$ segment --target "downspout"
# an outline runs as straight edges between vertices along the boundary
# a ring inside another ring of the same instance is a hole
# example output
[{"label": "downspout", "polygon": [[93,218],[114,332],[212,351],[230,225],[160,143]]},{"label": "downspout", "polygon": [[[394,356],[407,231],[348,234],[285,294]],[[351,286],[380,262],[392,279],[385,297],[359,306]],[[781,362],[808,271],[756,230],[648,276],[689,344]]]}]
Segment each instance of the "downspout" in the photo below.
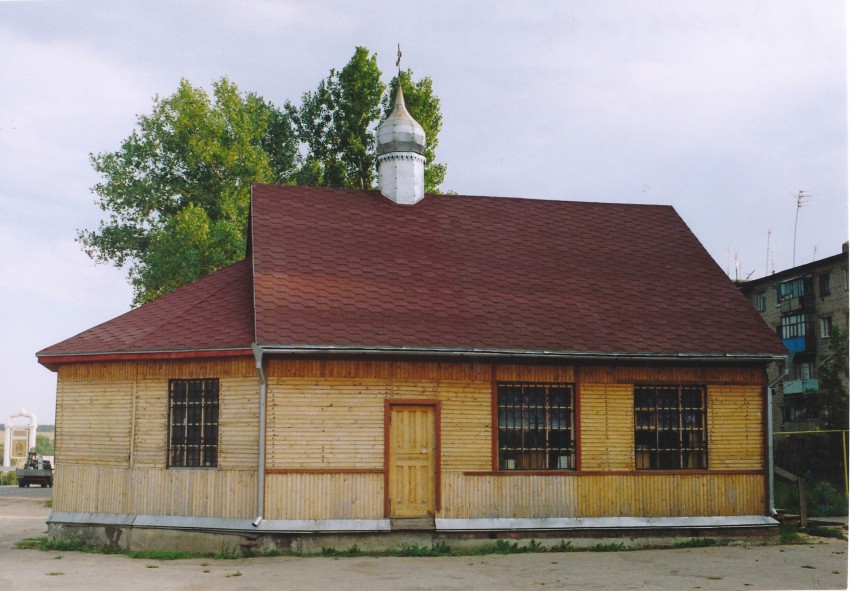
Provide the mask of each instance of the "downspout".
[{"label": "downspout", "polygon": [[254,354],[256,365],[260,389],[259,394],[259,432],[257,501],[257,518],[252,522],[252,526],[257,527],[263,522],[264,506],[265,472],[265,453],[266,407],[267,384],[263,366],[263,348],[252,342],[252,349]]},{"label": "downspout", "polygon": [[778,514],[775,508],[774,487],[774,453],[773,420],[773,391],[776,385],[787,378],[795,354],[792,352],[786,357],[783,373],[767,386],[767,398],[766,402],[767,408],[768,453],[769,487],[769,510],[771,518],[777,516]]}]

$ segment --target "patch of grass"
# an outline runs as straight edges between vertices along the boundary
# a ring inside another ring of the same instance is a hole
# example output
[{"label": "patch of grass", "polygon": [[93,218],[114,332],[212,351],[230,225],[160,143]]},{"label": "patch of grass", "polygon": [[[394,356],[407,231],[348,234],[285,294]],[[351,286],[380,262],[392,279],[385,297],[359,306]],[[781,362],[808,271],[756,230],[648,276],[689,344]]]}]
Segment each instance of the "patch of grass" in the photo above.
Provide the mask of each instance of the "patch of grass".
[{"label": "patch of grass", "polygon": [[[806,483],[807,510],[809,517],[838,516],[848,515],[848,507],[846,499],[842,491],[832,483],[821,480],[812,480]],[[776,506],[785,508],[791,512],[797,513],[799,506],[798,488],[796,484],[782,479],[776,479],[775,488]]]},{"label": "patch of grass", "polygon": [[562,539],[559,544],[550,548],[550,552],[571,552],[576,551],[576,548],[572,546],[572,544],[570,541]]},{"label": "patch of grass", "polygon": [[227,574],[226,576],[227,578],[232,577],[237,577],[242,576],[242,573],[239,571],[235,571],[235,572]]},{"label": "patch of grass", "polygon": [[596,552],[612,552],[621,551],[625,550],[625,545],[622,543],[615,543],[600,543],[590,547],[589,550]]},{"label": "patch of grass", "polygon": [[16,549],[33,549],[43,551],[77,552],[103,554],[123,554],[131,558],[151,560],[173,560],[202,557],[206,555],[186,552],[166,551],[127,551],[118,547],[102,546],[97,546],[78,540],[49,540],[45,537],[23,539],[14,545]]},{"label": "patch of grass", "polygon": [[66,573],[62,572],[55,571],[53,572],[46,573],[47,576],[60,576],[65,574]]},{"label": "patch of grass", "polygon": [[841,528],[816,525],[811,525],[805,529],[805,533],[814,536],[820,537],[840,539],[844,540],[847,539]]},{"label": "patch of grass", "polygon": [[43,505],[44,508],[52,508],[52,499],[49,499],[45,501]]},{"label": "patch of grass", "polygon": [[391,553],[395,556],[412,557],[424,557],[447,556],[453,555],[453,551],[445,541],[440,541],[430,546],[406,545],[401,546],[399,551]]},{"label": "patch of grass", "polygon": [[335,557],[355,557],[364,555],[364,552],[355,544],[345,550],[338,550],[332,547],[323,547],[321,551],[321,555]]},{"label": "patch of grass", "polygon": [[799,534],[799,528],[785,524],[780,524],[779,529],[779,540],[780,544],[803,544],[804,541]]},{"label": "patch of grass", "polygon": [[[183,551],[123,551],[123,553],[130,558],[136,559],[165,561],[189,559],[194,558],[198,558],[204,555]],[[101,548],[97,550],[100,552]]]},{"label": "patch of grass", "polygon": [[716,546],[718,544],[716,539],[708,537],[703,538],[692,538],[688,540],[674,543],[670,548],[696,548]]}]

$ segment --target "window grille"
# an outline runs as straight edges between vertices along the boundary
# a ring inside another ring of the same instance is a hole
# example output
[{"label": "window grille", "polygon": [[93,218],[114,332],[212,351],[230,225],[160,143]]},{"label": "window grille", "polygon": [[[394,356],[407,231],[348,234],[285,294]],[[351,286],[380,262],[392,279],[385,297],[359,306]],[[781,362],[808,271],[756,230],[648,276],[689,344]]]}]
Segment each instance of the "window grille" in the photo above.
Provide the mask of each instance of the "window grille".
[{"label": "window grille", "polygon": [[219,416],[219,382],[216,378],[204,380],[169,380],[169,416],[168,467],[217,467],[217,461]]},{"label": "window grille", "polygon": [[498,465],[501,470],[542,470],[575,469],[574,418],[574,385],[551,383],[501,383],[497,385],[498,404]]},{"label": "window grille", "polygon": [[708,459],[706,424],[706,395],[705,386],[635,386],[634,393],[635,428],[635,467],[639,470],[694,469],[707,469]]}]

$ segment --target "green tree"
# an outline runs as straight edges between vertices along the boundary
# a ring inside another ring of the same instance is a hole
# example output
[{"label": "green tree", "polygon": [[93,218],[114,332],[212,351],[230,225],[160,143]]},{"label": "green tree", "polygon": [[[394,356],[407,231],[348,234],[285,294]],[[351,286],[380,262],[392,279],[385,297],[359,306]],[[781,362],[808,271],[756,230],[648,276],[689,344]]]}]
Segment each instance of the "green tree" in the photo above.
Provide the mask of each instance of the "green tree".
[{"label": "green tree", "polygon": [[833,323],[829,339],[829,355],[821,364],[818,374],[819,380],[818,394],[816,396],[818,415],[825,429],[848,429],[848,415],[850,411],[848,407],[848,331]]},{"label": "green tree", "polygon": [[446,173],[446,164],[436,162],[435,152],[439,142],[439,135],[442,125],[442,117],[439,98],[433,93],[432,81],[428,76],[414,82],[412,71],[408,69],[402,71],[391,80],[388,90],[382,101],[383,109],[383,117],[386,118],[395,106],[396,93],[400,78],[404,95],[405,106],[413,118],[422,126],[426,136],[426,146],[423,154],[426,159],[424,185],[426,193],[440,193],[439,187],[444,180]]},{"label": "green tree", "polygon": [[[183,79],[175,93],[165,98],[155,97],[152,112],[137,118],[137,127],[117,151],[91,155],[90,160],[102,179],[93,189],[100,209],[108,214],[97,230],[80,230],[77,237],[86,253],[96,261],[126,268],[134,290],[133,305],[140,305],[244,257],[251,184],[258,182],[286,183],[372,190],[376,179],[374,133],[381,115],[382,95],[385,114],[390,111],[399,77],[394,77],[391,90],[386,96],[375,54],[359,46],[341,71],[332,70],[315,91],[304,94],[299,108],[286,101],[280,109],[253,93],[244,93],[224,77],[212,85],[212,95]],[[436,193],[445,176],[445,165],[434,161],[442,117],[429,77],[413,83],[411,71],[400,72],[408,108],[427,133],[425,189]]]},{"label": "green tree", "polygon": [[53,443],[50,438],[46,435],[40,434],[36,434],[36,449],[37,453],[44,455],[54,455],[54,447]]},{"label": "green tree", "polygon": [[376,56],[363,47],[357,47],[353,56],[341,71],[332,70],[326,79],[321,82],[315,91],[305,93],[295,119],[299,139],[305,144],[306,152],[304,164],[296,177],[297,183],[302,184],[361,189],[372,189],[375,177],[375,142],[373,124],[380,114],[380,100],[385,87],[381,81]]},{"label": "green tree", "polygon": [[177,92],[166,98],[155,97],[151,114],[138,117],[136,130],[122,142],[120,150],[91,156],[92,165],[104,179],[93,188],[100,207],[109,217],[95,230],[78,231],[78,240],[88,255],[99,262],[111,262],[119,267],[129,266],[129,276],[134,289],[134,305],[142,304],[244,257],[246,227],[251,185],[256,182],[287,182],[295,174],[299,161],[297,144],[288,109],[280,110],[255,94],[242,94],[235,84],[224,78],[214,83],[212,95],[182,79]]}]

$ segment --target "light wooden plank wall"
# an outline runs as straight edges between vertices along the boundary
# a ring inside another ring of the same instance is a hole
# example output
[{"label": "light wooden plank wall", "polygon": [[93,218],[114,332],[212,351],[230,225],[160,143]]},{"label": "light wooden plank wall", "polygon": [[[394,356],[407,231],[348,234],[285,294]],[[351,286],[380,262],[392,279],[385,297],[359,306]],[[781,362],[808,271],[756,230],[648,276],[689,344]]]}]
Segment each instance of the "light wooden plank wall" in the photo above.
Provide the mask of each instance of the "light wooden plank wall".
[{"label": "light wooden plank wall", "polygon": [[251,518],[256,517],[256,474],[242,470],[214,470],[114,467],[64,463],[57,468],[55,475],[55,491],[53,505],[53,511],[190,516],[194,517]]},{"label": "light wooden plank wall", "polygon": [[136,514],[179,515],[198,517],[211,517],[253,519],[257,515],[256,502],[257,480],[255,471],[219,469],[215,470],[147,468],[133,470],[131,476],[133,483],[131,512]]},{"label": "light wooden plank wall", "polygon": [[256,370],[253,356],[249,355],[245,357],[210,359],[151,361],[135,361],[92,363],[78,363],[59,366],[58,377],[59,382],[81,382],[118,381],[142,379],[183,379],[213,377],[250,377],[256,379]]},{"label": "light wooden plank wall", "polygon": [[764,452],[763,419],[764,395],[760,388],[741,386],[710,386],[708,388],[708,412],[709,468],[737,470],[746,469],[761,469],[765,464]]},{"label": "light wooden plank wall", "polygon": [[747,384],[762,384],[766,374],[762,367],[751,367],[703,365],[686,367],[643,365],[586,365],[578,367],[578,376],[581,383],[619,383],[623,384],[646,383],[684,383]]},{"label": "light wooden plank wall", "polygon": [[296,519],[301,520],[324,519],[380,519],[384,517],[384,474],[354,474],[334,473],[332,474],[268,474],[266,480],[265,519]]},{"label": "light wooden plank wall", "polygon": [[57,388],[57,428],[55,438],[55,455],[59,461],[86,463],[94,465],[107,465],[128,466],[130,461],[130,443],[132,423],[134,383],[130,381],[104,382],[71,382],[59,381]]},{"label": "light wooden plank wall", "polygon": [[599,470],[634,470],[634,430],[633,389],[632,385],[608,384],[582,384],[580,388],[580,418],[578,422],[580,433],[581,457],[581,469],[590,471]]},{"label": "light wooden plank wall", "polygon": [[327,378],[323,379],[275,378],[269,381],[268,393],[267,464],[270,468],[323,469],[384,469],[384,400],[389,399],[427,399],[442,401],[442,462],[445,469],[489,469],[491,462],[491,390],[488,382],[419,381]]},{"label": "light wooden plank wall", "polygon": [[749,515],[762,514],[764,510],[764,476],[760,474],[640,474],[583,476],[579,477],[579,515],[589,517],[622,516],[660,517],[669,516]]},{"label": "light wooden plank wall", "polygon": [[527,518],[550,517],[602,517],[625,516],[638,517],[744,515],[762,514],[764,509],[764,477],[758,474],[623,474],[574,476],[536,475],[467,475],[452,471],[443,473],[443,518],[486,518],[510,516]]},{"label": "light wooden plank wall", "polygon": [[[442,402],[443,517],[465,517],[575,515],[693,515],[762,513],[764,498],[763,476],[748,474],[566,476],[462,476],[461,471],[489,471],[492,459],[491,377],[505,381],[580,381],[582,464],[583,470],[615,471],[633,469],[632,383],[641,381],[709,383],[710,469],[757,469],[762,467],[762,373],[751,368],[694,368],[688,369],[537,366],[385,361],[273,360],[269,362],[268,468],[318,470],[383,469],[383,407],[385,399],[436,399]],[[249,517],[255,510],[259,388],[251,359],[229,359],[217,361],[82,364],[60,367],[57,397],[57,486],[53,508],[58,511],[132,512],[179,515]],[[383,474],[268,474],[268,519],[380,518],[383,512]],[[168,378],[219,377],[222,381],[220,464],[219,470],[165,470]]]},{"label": "light wooden plank wall", "polygon": [[480,475],[468,476],[456,471],[444,471],[442,477],[442,511],[439,518],[485,518],[506,517],[529,518],[558,517],[578,516],[577,478],[532,475],[514,476]]}]

